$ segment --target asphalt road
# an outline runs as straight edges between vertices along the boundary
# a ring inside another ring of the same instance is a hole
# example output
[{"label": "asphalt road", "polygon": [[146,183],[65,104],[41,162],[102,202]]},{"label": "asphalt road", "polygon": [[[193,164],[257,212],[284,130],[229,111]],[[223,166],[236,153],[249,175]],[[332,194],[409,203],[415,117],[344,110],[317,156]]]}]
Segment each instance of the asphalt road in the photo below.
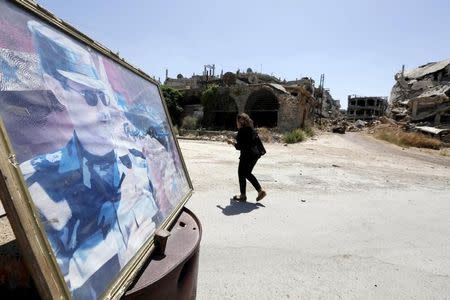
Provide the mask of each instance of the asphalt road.
[{"label": "asphalt road", "polygon": [[431,150],[405,149],[356,133],[343,135],[326,134],[296,145],[266,144],[268,152],[257,164],[254,171],[269,195],[259,204],[255,203],[256,192],[248,185],[249,203],[230,202],[231,195],[238,193],[237,169],[238,153],[226,143],[179,140],[195,191],[187,206],[198,216],[203,226],[198,287],[198,299],[440,299],[450,299],[450,158]]}]

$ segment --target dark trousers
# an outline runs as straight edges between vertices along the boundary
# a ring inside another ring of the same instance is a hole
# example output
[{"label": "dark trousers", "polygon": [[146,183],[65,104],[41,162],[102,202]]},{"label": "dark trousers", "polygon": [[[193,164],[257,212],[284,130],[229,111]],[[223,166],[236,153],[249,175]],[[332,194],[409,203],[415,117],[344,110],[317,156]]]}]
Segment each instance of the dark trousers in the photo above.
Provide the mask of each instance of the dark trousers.
[{"label": "dark trousers", "polygon": [[256,190],[259,191],[261,190],[261,187],[258,181],[255,176],[251,173],[258,159],[259,158],[247,158],[243,157],[245,158],[241,158],[239,163],[238,170],[239,183],[240,187],[240,193],[243,195],[247,194],[246,193],[246,179],[249,180]]}]

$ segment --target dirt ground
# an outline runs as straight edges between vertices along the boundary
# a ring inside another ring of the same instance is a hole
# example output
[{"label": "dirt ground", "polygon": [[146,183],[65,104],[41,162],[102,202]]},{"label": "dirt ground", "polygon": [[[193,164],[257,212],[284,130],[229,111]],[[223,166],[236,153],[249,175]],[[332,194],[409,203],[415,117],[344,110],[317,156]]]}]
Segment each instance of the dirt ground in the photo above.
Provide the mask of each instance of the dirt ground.
[{"label": "dirt ground", "polygon": [[[179,141],[194,186],[195,192],[187,205],[199,218],[203,225],[198,284],[198,299],[434,299],[450,299],[450,157],[440,155],[438,151],[403,148],[380,141],[360,133],[351,133],[343,135],[324,134],[302,143],[285,146],[281,144],[266,144],[267,153],[258,163],[253,171],[269,194],[261,203],[255,203],[256,192],[248,185],[249,203],[237,203],[229,199],[238,192],[237,172],[238,152],[225,143],[187,140]],[[5,218],[0,218],[0,245],[14,237]]]},{"label": "dirt ground", "polygon": [[267,153],[257,164],[254,171],[269,195],[259,204],[255,203],[256,192],[248,185],[249,203],[230,202],[230,197],[238,192],[237,174],[238,152],[225,143],[181,140],[180,145],[196,191],[187,205],[198,216],[203,226],[197,299],[450,299],[450,157],[440,155],[438,151],[403,148],[380,141],[360,133],[350,133],[345,135],[325,134],[305,142],[286,146],[282,144],[266,144]]}]

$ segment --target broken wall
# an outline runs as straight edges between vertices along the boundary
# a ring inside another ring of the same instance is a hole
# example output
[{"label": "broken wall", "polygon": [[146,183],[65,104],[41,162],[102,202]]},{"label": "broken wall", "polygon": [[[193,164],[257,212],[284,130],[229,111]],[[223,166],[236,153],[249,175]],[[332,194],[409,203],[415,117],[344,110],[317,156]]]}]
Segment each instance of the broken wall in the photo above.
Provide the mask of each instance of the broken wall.
[{"label": "broken wall", "polygon": [[431,125],[450,124],[450,60],[430,63],[411,70],[399,72],[395,76],[396,82],[392,89],[390,99],[389,110],[390,114],[394,119],[413,122],[426,122]]}]

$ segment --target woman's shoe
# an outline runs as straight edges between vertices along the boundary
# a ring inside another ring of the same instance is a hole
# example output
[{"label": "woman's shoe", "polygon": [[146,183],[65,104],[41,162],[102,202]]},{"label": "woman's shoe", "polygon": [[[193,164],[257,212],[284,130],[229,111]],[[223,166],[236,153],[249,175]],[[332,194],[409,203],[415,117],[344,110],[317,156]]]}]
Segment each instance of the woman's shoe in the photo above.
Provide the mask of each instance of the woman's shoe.
[{"label": "woman's shoe", "polygon": [[256,197],[256,201],[260,201],[261,200],[267,195],[265,191],[263,190],[261,190],[258,194],[257,199]]},{"label": "woman's shoe", "polygon": [[232,199],[233,200],[241,202],[246,202],[247,197],[245,196],[234,195]]}]

